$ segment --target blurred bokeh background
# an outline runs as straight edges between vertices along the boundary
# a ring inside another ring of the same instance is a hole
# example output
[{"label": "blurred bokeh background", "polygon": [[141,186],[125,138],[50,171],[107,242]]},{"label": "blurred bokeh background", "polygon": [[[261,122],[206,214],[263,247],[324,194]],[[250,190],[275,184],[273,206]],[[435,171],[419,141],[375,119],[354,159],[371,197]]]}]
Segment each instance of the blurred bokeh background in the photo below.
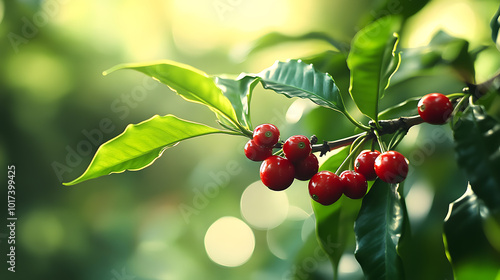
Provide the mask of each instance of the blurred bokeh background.
[{"label": "blurred bokeh background", "polygon": [[[271,193],[258,182],[258,163],[248,161],[242,153],[246,138],[221,135],[212,135],[187,141],[167,151],[152,165],[141,171],[110,175],[70,187],[61,184],[79,176],[86,168],[99,145],[122,132],[128,123],[137,123],[156,115],[173,114],[182,118],[217,126],[213,113],[202,106],[185,102],[166,87],[136,72],[120,71],[104,77],[101,72],[119,63],[169,59],[189,64],[210,74],[258,72],[278,60],[305,57],[333,48],[320,39],[285,43],[248,55],[253,42],[271,31],[296,36],[310,32],[322,32],[347,43],[370,17],[406,11],[400,1],[343,0],[292,1],[288,0],[150,0],[146,1],[50,0],[0,0],[0,165],[5,171],[1,184],[0,279],[100,279],[109,280],[136,279],[294,279],[330,279],[332,271],[314,236],[314,219],[305,183],[298,182],[285,192]],[[408,269],[425,279],[441,279],[449,270],[444,255],[432,254],[442,247],[442,222],[448,209],[447,204],[460,196],[467,186],[455,163],[450,129],[423,125],[414,129],[401,147],[416,163],[408,180],[408,204],[416,246],[422,253],[414,256]],[[407,48],[426,46],[438,29],[470,41],[470,49],[486,46],[476,62],[476,76],[479,82],[494,74],[500,66],[498,52],[490,37],[489,22],[498,7],[497,1],[440,0],[431,2],[422,10],[408,18],[400,46]],[[313,106],[307,101],[297,101],[267,92],[257,87],[252,105],[253,125],[268,122],[276,124],[285,138],[293,134],[317,135],[322,139],[332,140],[350,135],[354,130],[339,114]],[[458,92],[464,85],[455,75],[443,69],[395,86],[384,99],[384,107],[431,92]],[[7,243],[6,214],[7,213],[7,165],[16,165],[16,273],[7,272]],[[363,279],[353,255],[354,244],[350,244],[340,267],[340,279]],[[420,266],[431,258],[435,266]]]}]

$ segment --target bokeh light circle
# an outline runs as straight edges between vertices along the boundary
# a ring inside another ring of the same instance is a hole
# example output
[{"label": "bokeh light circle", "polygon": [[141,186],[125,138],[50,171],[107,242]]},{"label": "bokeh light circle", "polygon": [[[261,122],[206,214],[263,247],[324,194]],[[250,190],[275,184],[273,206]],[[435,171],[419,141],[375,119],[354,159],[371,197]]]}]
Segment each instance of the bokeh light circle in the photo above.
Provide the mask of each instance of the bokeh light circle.
[{"label": "bokeh light circle", "polygon": [[241,211],[243,217],[252,227],[260,229],[271,229],[281,224],[287,218],[289,207],[288,195],[284,191],[273,191],[268,188],[259,180],[249,185],[245,190],[242,195],[240,203]]},{"label": "bokeh light circle", "polygon": [[255,239],[252,229],[244,222],[238,218],[226,216],[219,219],[212,224],[207,231],[204,240],[206,252],[211,260],[220,265],[230,267],[240,266],[248,261],[252,255],[255,247]]}]

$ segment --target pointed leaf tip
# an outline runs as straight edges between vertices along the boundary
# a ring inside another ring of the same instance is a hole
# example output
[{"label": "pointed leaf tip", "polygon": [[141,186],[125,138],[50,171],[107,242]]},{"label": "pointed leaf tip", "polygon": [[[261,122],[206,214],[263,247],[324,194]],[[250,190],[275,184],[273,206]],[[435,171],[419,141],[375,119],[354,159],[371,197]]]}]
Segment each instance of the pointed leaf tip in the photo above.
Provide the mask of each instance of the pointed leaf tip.
[{"label": "pointed leaf tip", "polygon": [[152,164],[156,159],[160,157],[165,150],[184,140],[199,136],[216,133],[228,133],[227,131],[223,131],[201,124],[184,120],[172,115],[160,116],[156,115],[153,117],[136,125],[128,125],[123,133],[105,143],[100,146],[86,171],[79,177],[71,182],[63,183],[66,186],[74,185],[84,181],[113,173],[120,173],[127,170],[134,171],[142,169]]}]

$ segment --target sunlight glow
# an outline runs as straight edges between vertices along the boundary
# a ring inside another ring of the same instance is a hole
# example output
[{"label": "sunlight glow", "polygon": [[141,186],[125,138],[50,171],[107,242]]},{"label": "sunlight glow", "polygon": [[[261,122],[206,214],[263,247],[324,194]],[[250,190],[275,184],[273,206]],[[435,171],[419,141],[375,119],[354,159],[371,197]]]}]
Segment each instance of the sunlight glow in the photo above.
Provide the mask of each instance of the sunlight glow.
[{"label": "sunlight glow", "polygon": [[361,269],[353,254],[344,254],[341,259],[339,265],[339,272],[343,274],[348,274],[357,272],[357,271]]},{"label": "sunlight glow", "polygon": [[473,10],[474,7],[466,1],[459,1],[454,0],[450,1],[437,1],[430,4],[409,22],[411,31],[407,34],[411,34],[408,40],[408,45],[411,47],[423,46],[428,44],[437,31],[442,30],[454,36],[473,41],[488,32],[482,24],[477,24],[481,21]]},{"label": "sunlight glow", "polygon": [[301,99],[296,99],[290,106],[287,111],[286,115],[286,119],[288,123],[293,124],[297,123],[302,117],[308,105],[311,106],[311,102],[309,100]]},{"label": "sunlight glow", "polygon": [[0,23],[2,22],[4,15],[5,10],[4,3],[2,0],[0,0]]},{"label": "sunlight glow", "polygon": [[210,226],[206,233],[204,241],[206,251],[211,260],[218,264],[223,266],[234,267],[239,266],[247,262],[253,253],[255,246],[255,238],[253,233],[249,226],[238,218],[226,216],[219,219]]},{"label": "sunlight glow", "polygon": [[409,216],[412,221],[417,223],[427,217],[428,214],[432,206],[433,201],[434,197],[433,198],[433,193],[426,185],[420,184],[413,184],[406,198],[407,207]]},{"label": "sunlight glow", "polygon": [[[257,37],[278,27],[286,25],[290,13],[289,9],[289,5],[286,0],[268,1],[263,0],[247,1],[238,0],[234,1],[221,0],[209,1],[187,0],[174,0],[172,4],[174,12],[171,16],[172,18],[172,31],[174,41],[178,48],[184,51],[194,53],[202,53],[207,52],[221,45],[227,44],[235,40],[247,37],[252,34]],[[266,6],[266,10],[261,8]]]}]

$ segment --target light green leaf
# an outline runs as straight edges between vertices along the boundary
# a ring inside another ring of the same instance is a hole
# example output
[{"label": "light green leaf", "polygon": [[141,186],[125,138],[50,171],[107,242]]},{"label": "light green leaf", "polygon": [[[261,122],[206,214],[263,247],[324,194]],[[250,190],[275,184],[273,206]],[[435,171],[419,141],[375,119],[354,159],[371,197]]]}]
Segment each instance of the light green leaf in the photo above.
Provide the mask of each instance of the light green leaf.
[{"label": "light green leaf", "polygon": [[172,61],[163,60],[151,63],[129,64],[120,64],[102,73],[106,75],[117,70],[124,69],[132,69],[143,73],[165,84],[174,91],[186,100],[192,102],[202,104],[208,107],[216,113],[226,118],[235,124],[238,124],[238,119],[230,101],[217,86],[212,78],[209,77],[206,73],[187,65]]},{"label": "light green leaf", "polygon": [[311,64],[306,64],[300,60],[290,60],[286,62],[277,61],[274,65],[262,71],[258,75],[261,79],[262,86],[267,89],[271,89],[290,98],[295,97],[309,99],[319,105],[342,112],[345,112],[343,101],[338,89],[332,77],[328,74],[317,71]]},{"label": "light green leaf", "polygon": [[398,41],[398,37],[394,33],[398,31],[401,23],[400,18],[390,16],[381,19],[367,26],[357,33],[352,42],[351,46],[351,50],[347,59],[347,63],[351,71],[350,93],[357,106],[361,112],[375,121],[377,121],[378,109],[378,103],[389,83],[391,77],[398,68],[400,61],[400,54],[395,52]]},{"label": "light green leaf", "polygon": [[320,32],[312,32],[296,36],[287,35],[282,33],[274,32],[265,35],[256,40],[251,47],[248,55],[258,52],[264,49],[288,42],[302,42],[306,40],[316,40],[325,41],[329,43],[340,51],[346,50],[349,48],[348,44],[340,41],[336,40],[327,34]]},{"label": "light green leaf", "polygon": [[64,185],[73,185],[94,178],[113,173],[119,173],[129,170],[135,171],[146,167],[153,163],[165,150],[183,140],[199,136],[216,133],[230,133],[204,125],[180,119],[172,115],[160,116],[157,115],[136,125],[129,125],[123,133],[112,139],[100,146],[86,171],[78,178]]},{"label": "light green leaf", "polygon": [[397,117],[416,115],[417,113],[417,106],[420,99],[420,97],[415,97],[417,98],[411,98],[406,100],[379,113],[378,117],[383,120],[393,118],[399,118]]}]

